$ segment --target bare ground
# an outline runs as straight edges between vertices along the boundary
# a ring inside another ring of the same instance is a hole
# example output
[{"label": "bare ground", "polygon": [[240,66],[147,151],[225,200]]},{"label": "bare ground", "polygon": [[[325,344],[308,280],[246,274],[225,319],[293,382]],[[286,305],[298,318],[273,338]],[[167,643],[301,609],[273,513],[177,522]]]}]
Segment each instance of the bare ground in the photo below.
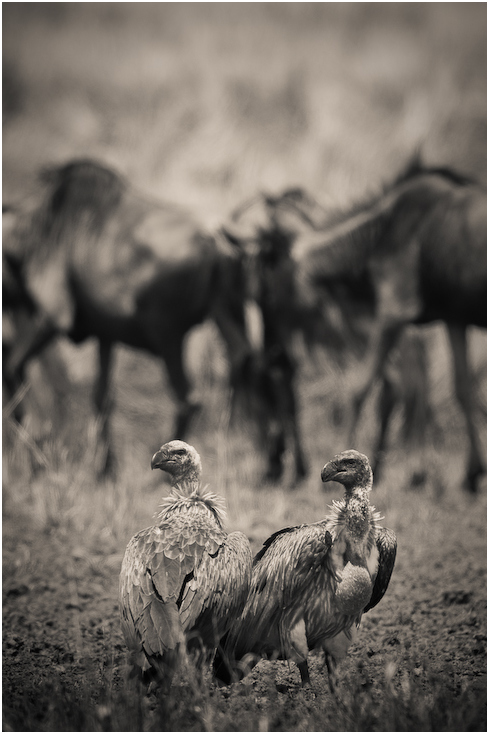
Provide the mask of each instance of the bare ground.
[{"label": "bare ground", "polygon": [[[87,730],[190,730],[225,731],[432,730],[436,731],[485,730],[486,666],[485,501],[462,495],[441,501],[435,495],[421,500],[412,490],[402,509],[391,515],[399,540],[399,555],[391,584],[383,601],[364,617],[359,637],[339,669],[339,700],[333,699],[320,659],[312,662],[312,690],[300,691],[298,671],[293,664],[262,662],[246,680],[230,689],[217,689],[210,680],[202,693],[185,677],[178,681],[165,705],[152,696],[143,705],[129,704],[132,689],[124,680],[125,649],[119,626],[116,583],[124,546],[103,534],[88,545],[83,538],[63,527],[42,527],[30,513],[23,513],[10,501],[5,509],[3,529],[4,730],[20,731]],[[296,517],[306,493],[302,489],[288,496]],[[255,550],[264,537],[254,540]],[[416,503],[421,511],[416,520]],[[277,527],[270,521],[270,532]]]}]

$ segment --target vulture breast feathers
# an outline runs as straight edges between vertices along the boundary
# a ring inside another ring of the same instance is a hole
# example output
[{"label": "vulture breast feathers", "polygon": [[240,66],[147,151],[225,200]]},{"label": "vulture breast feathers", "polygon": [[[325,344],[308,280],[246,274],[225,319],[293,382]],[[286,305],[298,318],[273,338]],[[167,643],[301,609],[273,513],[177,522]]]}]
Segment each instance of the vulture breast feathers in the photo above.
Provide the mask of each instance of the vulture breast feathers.
[{"label": "vulture breast feathers", "polygon": [[150,671],[169,682],[179,662],[185,655],[185,650],[199,652],[201,662],[211,660],[220,638],[241,612],[247,597],[251,573],[251,553],[248,539],[240,532],[228,534],[223,529],[224,512],[222,499],[203,490],[200,483],[200,459],[195,449],[180,441],[173,441],[161,448],[153,457],[152,466],[168,471],[172,477],[173,491],[163,502],[155,525],[136,534],[128,544],[122,566],[120,580],[120,601],[122,630],[134,663],[145,673]]}]

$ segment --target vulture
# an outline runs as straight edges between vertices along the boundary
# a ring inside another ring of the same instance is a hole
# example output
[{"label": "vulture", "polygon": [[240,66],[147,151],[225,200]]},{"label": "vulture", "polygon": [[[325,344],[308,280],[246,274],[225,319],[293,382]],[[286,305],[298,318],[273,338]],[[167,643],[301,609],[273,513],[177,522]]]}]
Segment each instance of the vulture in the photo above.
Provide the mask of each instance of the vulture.
[{"label": "vulture", "polygon": [[168,693],[175,671],[191,656],[200,671],[211,662],[220,639],[243,610],[251,581],[252,556],[248,538],[241,532],[226,533],[223,527],[225,515],[223,499],[209,492],[201,484],[202,465],[196,449],[179,439],[163,445],[152,457],[151,467],[160,469],[170,474],[172,489],[170,495],[164,498],[154,525],[137,533],[128,543],[122,563],[120,578],[120,607],[122,632],[130,654],[133,675],[137,673],[144,684],[154,682]]},{"label": "vulture", "polygon": [[346,654],[361,621],[362,615],[377,604],[385,594],[394,567],[397,545],[395,532],[377,525],[381,518],[369,501],[373,478],[368,458],[354,449],[339,454],[323,467],[321,477],[323,482],[335,481],[344,485],[345,497],[340,501],[334,501],[329,514],[320,522],[281,529],[269,537],[254,559],[251,586],[243,612],[222,640],[213,664],[214,674],[220,684],[227,685],[244,677],[261,658],[293,660],[299,668],[302,686],[310,684],[307,659],[309,650],[324,651],[332,693],[336,688],[336,665]]}]

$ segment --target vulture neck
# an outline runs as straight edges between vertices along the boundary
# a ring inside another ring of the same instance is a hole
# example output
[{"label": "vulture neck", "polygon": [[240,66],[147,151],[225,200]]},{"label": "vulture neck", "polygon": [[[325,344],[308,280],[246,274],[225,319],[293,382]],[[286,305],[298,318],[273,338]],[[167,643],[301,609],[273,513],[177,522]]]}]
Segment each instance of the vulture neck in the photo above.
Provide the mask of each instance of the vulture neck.
[{"label": "vulture neck", "polygon": [[178,487],[190,493],[199,489],[201,485],[201,479],[202,469],[195,465],[194,467],[188,468],[183,475],[177,476],[171,476],[171,486],[175,488]]},{"label": "vulture neck", "polygon": [[207,487],[202,487],[200,480],[191,482],[185,481],[179,483],[174,486],[169,496],[163,499],[160,507],[161,509],[157,516],[158,520],[163,521],[167,520],[176,513],[190,514],[192,515],[201,514],[203,511],[213,517],[217,522],[220,528],[222,528],[226,519],[225,503],[222,498],[210,492],[206,492]]},{"label": "vulture neck", "polygon": [[345,507],[344,520],[344,524],[354,542],[363,542],[369,534],[371,522],[371,509],[368,496],[369,488],[362,486],[358,486],[346,491],[344,503]]}]

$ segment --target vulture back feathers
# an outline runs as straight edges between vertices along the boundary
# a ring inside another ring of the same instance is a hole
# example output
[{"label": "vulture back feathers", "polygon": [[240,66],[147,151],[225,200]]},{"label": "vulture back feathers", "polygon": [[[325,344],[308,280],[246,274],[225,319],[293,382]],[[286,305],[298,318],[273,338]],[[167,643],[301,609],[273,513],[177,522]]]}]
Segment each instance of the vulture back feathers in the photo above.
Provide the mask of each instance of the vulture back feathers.
[{"label": "vulture back feathers", "polygon": [[393,532],[378,525],[380,517],[369,503],[368,495],[372,487],[372,473],[368,458],[353,449],[338,455],[322,469],[322,481],[338,481],[345,486],[345,499],[334,503],[330,513],[320,522],[283,529],[270,536],[254,559],[250,591],[243,612],[222,641],[214,662],[214,674],[221,683],[227,684],[244,676],[261,658],[293,660],[298,665],[303,686],[310,682],[307,661],[308,651],[323,650],[329,673],[330,686],[334,690],[336,664],[347,652],[364,613],[376,605],[385,594],[394,566],[397,542]]},{"label": "vulture back feathers", "polygon": [[187,652],[195,653],[195,660],[199,666],[211,661],[219,640],[242,611],[249,589],[252,559],[248,539],[240,532],[227,534],[223,527],[225,515],[223,499],[202,489],[200,457],[193,447],[181,441],[173,441],[162,446],[152,459],[151,468],[160,468],[170,474],[173,488],[169,496],[164,499],[154,525],[139,532],[129,542],[123,559],[120,577],[120,606],[122,631],[131,655],[133,668],[140,671],[145,682],[156,680],[168,689],[178,665],[186,660]]}]

